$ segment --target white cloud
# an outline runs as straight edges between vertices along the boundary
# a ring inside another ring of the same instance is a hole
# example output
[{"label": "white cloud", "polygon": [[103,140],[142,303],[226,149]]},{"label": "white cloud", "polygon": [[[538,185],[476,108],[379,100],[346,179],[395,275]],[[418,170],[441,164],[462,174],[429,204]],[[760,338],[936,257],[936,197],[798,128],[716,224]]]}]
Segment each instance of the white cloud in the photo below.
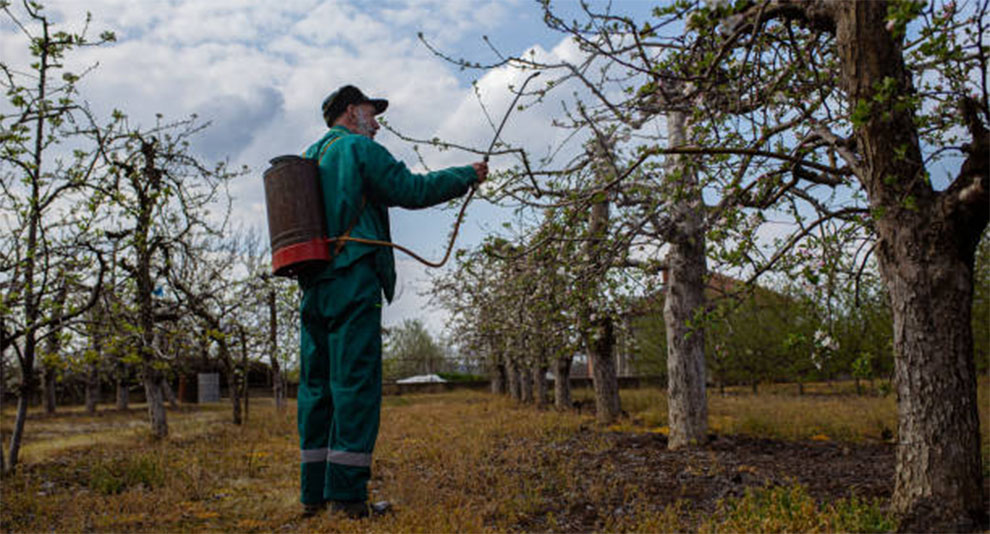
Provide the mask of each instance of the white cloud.
[{"label": "white cloud", "polygon": [[[492,135],[468,84],[456,67],[434,56],[416,38],[421,30],[438,46],[468,54],[482,46],[481,35],[491,35],[529,9],[538,18],[538,7],[527,0],[427,0],[368,2],[361,0],[213,0],[206,2],[195,0],[50,0],[45,10],[64,30],[81,31],[87,10],[93,14],[87,35],[93,40],[104,30],[114,30],[118,41],[107,46],[76,49],[68,54],[68,67],[75,73],[99,63],[79,86],[80,94],[103,117],[115,108],[126,111],[133,126],[152,126],[157,112],[169,120],[196,114],[213,124],[195,140],[194,150],[214,160],[229,156],[233,166],[250,165],[252,173],[237,180],[229,189],[235,197],[233,223],[265,230],[261,174],[271,156],[299,152],[325,130],[318,106],[327,93],[345,83],[354,83],[371,95],[389,98],[388,120],[402,131],[417,137],[439,136],[484,149]],[[560,104],[549,103],[513,117],[503,135],[508,141],[542,146],[552,144],[559,134],[549,127],[550,108]],[[422,266],[401,258],[398,265],[401,295],[386,313],[388,322],[423,313],[425,300],[417,294],[427,288]],[[393,229],[398,241],[427,241],[426,255],[441,250],[453,215],[436,217],[433,210],[418,212],[414,223]],[[483,98],[497,121],[513,97],[504,89],[509,82],[519,84],[526,74],[498,68],[479,79]],[[29,59],[24,35],[5,19],[0,31],[4,61],[26,70]],[[432,167],[467,163],[478,158],[459,153],[426,154]],[[412,167],[417,163],[408,147],[383,131],[379,140]],[[566,43],[537,53],[562,59],[575,51]],[[522,51],[534,43],[536,37],[515,36],[512,46]],[[425,322],[437,333],[442,322],[430,313]],[[488,214],[493,210],[478,205],[471,211]],[[469,236],[478,235],[476,228],[464,229]]]}]

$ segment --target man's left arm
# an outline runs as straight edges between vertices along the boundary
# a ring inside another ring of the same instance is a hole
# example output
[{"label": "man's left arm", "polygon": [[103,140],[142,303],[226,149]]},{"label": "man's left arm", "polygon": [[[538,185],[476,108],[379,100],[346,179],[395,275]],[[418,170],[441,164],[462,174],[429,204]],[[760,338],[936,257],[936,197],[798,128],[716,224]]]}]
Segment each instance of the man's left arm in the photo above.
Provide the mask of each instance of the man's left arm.
[{"label": "man's left arm", "polygon": [[423,174],[416,174],[409,171],[405,164],[397,160],[380,144],[369,140],[359,148],[361,171],[364,178],[367,191],[371,198],[388,206],[399,206],[411,209],[425,208],[460,196],[467,192],[471,185],[478,182],[479,175],[475,167],[470,165],[447,168]]}]

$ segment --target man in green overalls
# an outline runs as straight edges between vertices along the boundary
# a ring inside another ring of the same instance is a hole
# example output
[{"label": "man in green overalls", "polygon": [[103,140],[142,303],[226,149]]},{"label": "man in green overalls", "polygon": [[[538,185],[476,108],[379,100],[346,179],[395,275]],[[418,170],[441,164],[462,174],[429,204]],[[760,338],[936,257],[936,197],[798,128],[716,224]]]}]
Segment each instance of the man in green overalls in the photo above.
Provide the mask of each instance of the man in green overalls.
[{"label": "man in green overalls", "polygon": [[[393,248],[349,242],[331,246],[335,258],[327,267],[300,275],[299,282],[303,292],[301,304],[300,381],[297,400],[301,455],[301,498],[306,516],[313,515],[329,503],[332,510],[357,518],[384,512],[388,503],[368,504],[367,484],[379,425],[382,375],[381,296],[392,302],[395,280]],[[329,131],[308,148],[304,156],[318,160],[329,237],[345,235],[374,240],[391,241],[387,207],[423,208],[456,198],[487,177],[487,165],[483,162],[415,175],[373,139],[379,127],[374,116],[384,111],[389,103],[382,99],[369,99],[357,87],[346,85],[330,94],[321,105]]]}]

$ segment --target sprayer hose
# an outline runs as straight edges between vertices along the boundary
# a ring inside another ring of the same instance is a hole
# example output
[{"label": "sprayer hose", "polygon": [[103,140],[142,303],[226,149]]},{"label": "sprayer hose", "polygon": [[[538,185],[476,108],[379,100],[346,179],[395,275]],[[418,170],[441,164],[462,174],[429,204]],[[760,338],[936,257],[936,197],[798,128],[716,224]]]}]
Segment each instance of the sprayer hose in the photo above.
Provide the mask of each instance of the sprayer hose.
[{"label": "sprayer hose", "polygon": [[462,222],[466,209],[474,194],[476,189],[472,187],[460,209],[452,234],[445,253],[441,261],[437,262],[432,262],[426,259],[409,249],[399,244],[385,241],[367,239],[348,236],[343,236],[325,239],[330,244],[345,242],[354,242],[369,245],[392,247],[405,253],[427,266],[437,268],[442,267],[448,260],[450,256]]}]

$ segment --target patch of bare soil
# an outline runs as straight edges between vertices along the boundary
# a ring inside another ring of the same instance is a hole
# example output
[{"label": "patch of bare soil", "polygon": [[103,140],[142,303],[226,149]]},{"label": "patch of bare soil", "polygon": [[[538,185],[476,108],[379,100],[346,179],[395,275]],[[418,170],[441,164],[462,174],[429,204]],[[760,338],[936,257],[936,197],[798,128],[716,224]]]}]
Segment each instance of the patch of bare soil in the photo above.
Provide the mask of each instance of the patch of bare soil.
[{"label": "patch of bare soil", "polygon": [[[862,498],[889,498],[893,490],[894,448],[892,444],[848,444],[826,441],[791,442],[742,436],[712,436],[706,446],[675,451],[667,451],[667,438],[659,434],[610,433],[605,435],[606,447],[599,440],[592,451],[588,443],[594,443],[588,430],[539,454],[546,461],[564,455],[569,458],[570,484],[578,487],[556,495],[546,495],[546,507],[524,518],[517,527],[525,531],[553,530],[579,532],[601,530],[611,518],[635,512],[635,508],[660,511],[680,500],[682,515],[688,515],[695,524],[714,512],[720,499],[742,496],[747,488],[800,484],[806,486],[809,494],[821,503],[855,495]],[[549,525],[546,518],[551,514],[555,524]]]}]

